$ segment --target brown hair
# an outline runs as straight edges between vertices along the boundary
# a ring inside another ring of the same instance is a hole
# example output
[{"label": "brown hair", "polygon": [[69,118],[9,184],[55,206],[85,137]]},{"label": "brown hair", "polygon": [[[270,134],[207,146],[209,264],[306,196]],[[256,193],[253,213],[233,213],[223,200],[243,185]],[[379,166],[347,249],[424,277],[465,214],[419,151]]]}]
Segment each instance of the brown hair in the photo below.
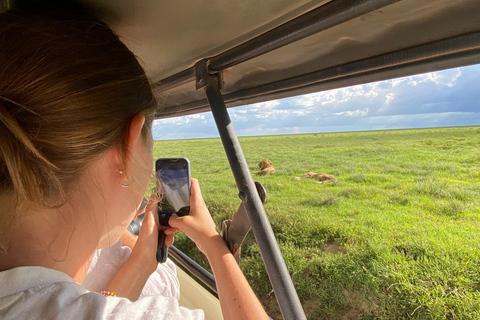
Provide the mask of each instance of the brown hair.
[{"label": "brown hair", "polygon": [[64,0],[51,5],[45,3],[33,4],[27,8],[15,8],[0,15],[0,195],[10,193],[15,201],[27,201],[36,205],[53,206],[63,203],[71,187],[92,159],[115,145],[121,145],[125,156],[127,134],[130,122],[138,112],[147,116],[143,133],[145,137],[150,134],[156,103],[144,71],[133,54],[118,38],[107,25],[101,22],[80,6]]}]

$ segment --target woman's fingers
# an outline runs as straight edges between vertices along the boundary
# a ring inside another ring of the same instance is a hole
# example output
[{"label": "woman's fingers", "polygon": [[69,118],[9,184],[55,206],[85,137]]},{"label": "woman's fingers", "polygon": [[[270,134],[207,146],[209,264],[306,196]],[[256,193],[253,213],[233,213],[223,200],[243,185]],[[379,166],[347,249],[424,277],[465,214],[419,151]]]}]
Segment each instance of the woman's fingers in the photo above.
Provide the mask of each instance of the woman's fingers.
[{"label": "woman's fingers", "polygon": [[173,245],[174,241],[174,234],[170,234],[172,235],[166,235],[165,240],[165,246],[167,247],[171,247]]},{"label": "woman's fingers", "polygon": [[151,232],[156,231],[154,230],[155,228],[158,234],[158,224],[159,226],[158,216],[154,213],[156,213],[156,210],[157,202],[152,199],[154,198],[151,198],[147,205],[145,209],[145,215],[142,227],[146,222]]},{"label": "woman's fingers", "polygon": [[[141,231],[139,236],[144,238],[143,243],[151,247],[155,247],[155,251],[156,250],[158,235],[159,230],[162,229],[165,233],[165,246],[170,247],[174,242],[174,236],[179,230],[178,228],[170,227],[159,227],[159,223],[158,214],[156,214],[157,206],[157,201],[155,201],[151,198],[145,209],[145,216],[143,222]],[[148,244],[145,243],[148,242]]]},{"label": "woman's fingers", "polygon": [[152,195],[145,209],[146,211],[150,211],[152,214],[156,225],[158,230],[160,224],[159,222],[159,218],[157,212],[157,207],[158,201],[157,201],[155,196]]},{"label": "woman's fingers", "polygon": [[165,234],[168,235],[173,235],[178,232],[180,231],[180,229],[172,227],[170,227],[165,229],[164,230]]},{"label": "woman's fingers", "polygon": [[156,202],[151,200],[150,200],[146,207],[145,214],[138,238],[135,247],[140,253],[147,255],[153,255],[154,257],[156,251],[158,238],[158,219],[156,216]]},{"label": "woman's fingers", "polygon": [[182,231],[199,246],[203,247],[203,245],[211,236],[219,234],[216,231],[215,224],[203,199],[198,181],[197,179],[192,178],[191,183],[190,214],[188,215],[180,217],[175,215],[171,216],[169,220],[169,225]]},{"label": "woman's fingers", "polygon": [[158,229],[156,225],[154,217],[151,211],[150,210],[146,210],[141,229],[139,235],[139,239],[143,239],[152,236],[155,232],[156,230],[158,234]]},{"label": "woman's fingers", "polygon": [[176,215],[172,215],[169,219],[169,225],[173,228],[171,229],[180,230],[182,229],[178,227],[182,226],[181,225],[181,221],[183,218]]},{"label": "woman's fingers", "polygon": [[144,266],[148,267],[148,272],[152,272],[156,269],[157,265],[156,255],[158,238],[158,229],[153,212],[147,208],[140,232],[137,240],[132,252],[130,259],[141,261]]},{"label": "woman's fingers", "polygon": [[169,227],[165,229],[164,230],[166,236],[165,239],[165,246],[169,247],[173,245],[174,241],[174,237],[176,233],[180,231],[178,228]]},{"label": "woman's fingers", "polygon": [[194,178],[191,178],[191,190],[190,205],[191,209],[192,207],[194,208],[199,204],[204,204],[204,201],[201,192],[200,186],[198,180]]},{"label": "woman's fingers", "polygon": [[198,180],[195,178],[191,178],[191,192],[190,203],[192,202],[192,198],[195,198],[199,196],[201,197],[201,192],[199,186]]}]

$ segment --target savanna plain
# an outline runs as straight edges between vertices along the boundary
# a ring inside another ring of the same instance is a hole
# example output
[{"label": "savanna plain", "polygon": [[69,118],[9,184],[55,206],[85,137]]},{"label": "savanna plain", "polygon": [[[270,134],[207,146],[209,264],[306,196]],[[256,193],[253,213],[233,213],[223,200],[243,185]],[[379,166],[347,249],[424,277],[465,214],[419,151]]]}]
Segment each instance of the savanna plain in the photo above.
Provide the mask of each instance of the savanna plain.
[{"label": "savanna plain", "polygon": [[[257,164],[264,158],[271,159],[276,170],[275,175],[253,177],[267,188],[268,197],[265,208],[308,319],[480,319],[480,127],[448,128],[252,137],[239,138],[252,174],[259,171]],[[193,176],[199,179],[205,201],[219,227],[222,220],[232,218],[240,204],[237,188],[219,138],[192,140],[156,141],[153,157],[189,157]],[[272,319],[282,319],[254,237],[251,232],[242,248],[241,267]],[[176,237],[176,246],[208,269],[207,261],[188,238],[181,234]],[[320,184],[308,179],[294,180],[304,175],[307,170],[336,175],[337,183]]]}]

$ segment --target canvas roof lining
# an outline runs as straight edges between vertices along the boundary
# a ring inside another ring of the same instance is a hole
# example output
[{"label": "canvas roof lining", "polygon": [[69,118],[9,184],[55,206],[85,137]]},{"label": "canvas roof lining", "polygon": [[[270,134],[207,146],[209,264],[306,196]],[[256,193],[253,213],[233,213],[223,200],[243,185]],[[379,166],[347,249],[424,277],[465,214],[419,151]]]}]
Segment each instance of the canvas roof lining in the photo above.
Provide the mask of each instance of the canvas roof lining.
[{"label": "canvas roof lining", "polygon": [[[241,64],[226,70],[224,94],[249,88],[317,70],[321,70],[331,67],[419,45],[428,42],[438,41],[480,30],[478,15],[480,3],[473,1],[425,1],[405,0],[386,7],[380,10],[348,22]],[[189,105],[194,101],[205,101],[204,93],[200,90],[195,92],[193,83],[189,83],[169,90],[164,95],[167,100],[160,116],[171,116],[181,113],[186,114],[208,110],[208,108],[190,108]],[[229,107],[244,104],[332,88],[388,78],[389,74],[384,71],[376,76],[364,76],[344,82],[338,82],[334,85],[311,86],[307,89],[296,90],[275,94],[271,94],[233,102],[226,101]],[[390,77],[399,76],[457,66],[466,63],[480,63],[479,59],[471,57],[467,60],[448,61],[448,63],[432,63],[416,68],[411,67],[391,73]],[[301,52],[301,59],[296,55]]]},{"label": "canvas roof lining", "polygon": [[[477,17],[480,11],[479,2],[469,1],[423,1],[405,0],[386,7],[381,10],[353,20],[272,52],[243,63],[226,70],[224,94],[268,83],[317,70],[323,69],[382,54],[416,46],[424,43],[446,39],[480,30],[480,23]],[[288,94],[273,94],[232,102],[226,101],[229,107],[238,105],[339,87],[405,75],[476,63],[480,62],[479,58],[471,57],[467,60],[448,61],[448,63],[432,63],[422,66],[405,68],[394,73],[379,72],[377,76],[361,77],[344,82],[338,82],[334,85],[310,86],[308,90],[290,90]],[[208,108],[189,108],[189,102],[205,100],[203,90],[195,91],[193,82],[169,90],[163,96],[167,98],[163,111],[159,116],[170,116],[181,113],[186,114],[208,110]],[[297,55],[298,51],[302,54],[300,60]],[[177,106],[187,105],[185,109]]]},{"label": "canvas roof lining", "polygon": [[216,55],[265,32],[329,1],[327,0],[285,0],[265,1],[245,0],[239,1],[209,0],[207,4],[201,1],[143,0],[139,1],[123,0],[82,0],[88,5],[94,7],[102,18],[119,34],[130,49],[138,56],[152,81],[157,81],[192,66],[194,62],[200,59]]},{"label": "canvas roof lining", "polygon": [[[145,0],[138,1],[121,0],[83,0],[90,6],[95,8],[139,58],[152,82],[160,80],[193,66],[198,59],[215,56],[294,18],[329,2],[325,0],[310,1],[306,0],[244,1],[236,2],[217,0],[208,1],[208,5],[198,1]],[[432,42],[439,41],[480,31],[480,0],[402,0],[383,8],[341,24],[304,39],[232,67],[224,71],[225,86],[222,92],[227,98],[259,86],[278,83],[289,78],[365,60],[365,64],[370,63],[374,57]],[[480,54],[472,49],[468,55],[441,60],[433,60],[413,65],[398,66],[389,70],[376,70],[335,80],[251,96],[226,101],[228,107],[280,98],[361,83],[476,63],[480,63]],[[208,110],[203,90],[195,90],[194,81],[157,93],[163,107],[157,117],[168,117]]]}]

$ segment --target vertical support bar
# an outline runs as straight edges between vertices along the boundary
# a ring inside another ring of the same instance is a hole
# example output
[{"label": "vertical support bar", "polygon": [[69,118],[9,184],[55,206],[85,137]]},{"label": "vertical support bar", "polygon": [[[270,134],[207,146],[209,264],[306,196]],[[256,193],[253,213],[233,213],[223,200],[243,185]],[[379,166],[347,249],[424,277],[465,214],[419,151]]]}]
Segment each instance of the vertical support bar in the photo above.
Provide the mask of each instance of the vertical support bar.
[{"label": "vertical support bar", "polygon": [[289,320],[307,320],[277,242],[260,198],[229,116],[222,96],[219,87],[219,81],[217,75],[209,75],[206,89],[205,89],[208,101],[211,109],[239,191],[239,196],[245,205],[251,225],[254,236],[258,245],[269,277],[284,319]]}]

